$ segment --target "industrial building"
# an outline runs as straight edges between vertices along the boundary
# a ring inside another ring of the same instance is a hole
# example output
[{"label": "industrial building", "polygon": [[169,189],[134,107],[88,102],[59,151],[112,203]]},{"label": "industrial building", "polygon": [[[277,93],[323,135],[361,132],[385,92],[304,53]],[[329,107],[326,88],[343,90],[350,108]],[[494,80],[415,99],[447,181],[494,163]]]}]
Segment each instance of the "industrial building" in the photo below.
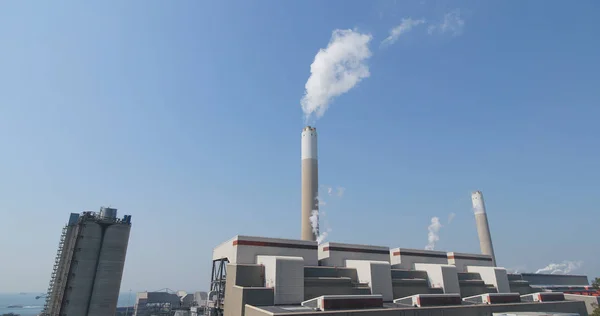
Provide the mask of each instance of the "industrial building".
[{"label": "industrial building", "polygon": [[483,196],[480,191],[473,192],[472,201],[482,254],[463,253],[329,242],[321,244],[318,228],[318,185],[317,136],[315,128],[308,126],[302,130],[301,151],[302,172],[301,227],[300,240],[244,236],[238,235],[214,248],[210,291],[208,295],[207,311],[210,316],[308,316],[312,314],[323,316],[337,315],[352,316],[390,316],[443,315],[447,316],[492,315],[547,315],[587,315],[598,298],[556,291],[565,288],[580,291],[587,289],[588,281],[586,276],[527,274],[510,274],[503,268],[497,266]]},{"label": "industrial building", "polygon": [[137,293],[134,308],[134,316],[157,316],[161,315],[170,316],[174,315],[183,316],[198,316],[198,311],[203,314],[207,299],[207,293],[199,291],[193,293],[188,293],[184,291],[172,291],[168,289],[149,292],[141,292]]},{"label": "industrial building", "polygon": [[47,316],[100,316],[115,315],[131,227],[131,215],[126,215],[121,219],[117,217],[117,208],[102,207],[99,212],[71,213],[67,224],[63,228],[42,315]]},{"label": "industrial building", "polygon": [[315,314],[372,315],[443,315],[471,315],[489,315],[493,313],[536,312],[571,313],[586,315],[598,297],[566,294],[548,289],[547,284],[570,284],[563,287],[584,289],[589,283],[587,277],[575,275],[531,274],[510,274],[503,268],[493,266],[492,256],[486,255],[336,243],[331,242],[322,244],[312,241],[243,236],[236,236],[215,248],[213,252],[213,275],[208,305],[211,315],[240,316]]}]

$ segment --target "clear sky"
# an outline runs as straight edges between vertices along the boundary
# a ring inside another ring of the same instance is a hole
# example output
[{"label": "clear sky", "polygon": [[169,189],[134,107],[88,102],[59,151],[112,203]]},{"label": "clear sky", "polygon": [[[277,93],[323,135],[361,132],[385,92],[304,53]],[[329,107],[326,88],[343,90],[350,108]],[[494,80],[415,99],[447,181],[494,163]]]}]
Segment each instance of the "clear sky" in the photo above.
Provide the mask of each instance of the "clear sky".
[{"label": "clear sky", "polygon": [[[424,249],[431,217],[438,216],[442,225],[435,249],[479,253],[479,247],[469,192],[480,189],[484,192],[498,264],[528,272],[566,260],[583,262],[576,272],[600,277],[597,230],[600,219],[600,138],[600,44],[598,40],[600,5],[597,1],[339,1],[200,1],[0,2],[0,253],[0,292],[46,290],[61,230],[71,212],[98,209],[102,204],[119,208],[120,215],[131,214],[133,226],[121,290],[208,289],[212,247],[238,234],[292,238],[300,237],[300,133],[304,123],[301,101],[316,53],[327,46],[336,28],[370,35],[370,57],[363,60],[370,74],[331,101],[327,112],[315,122],[319,133],[320,181],[324,186],[323,227],[330,227],[329,241]],[[413,27],[397,29],[395,40],[383,41],[409,17]],[[343,196],[328,196],[326,186],[345,188]],[[457,214],[448,225],[450,213]]]}]

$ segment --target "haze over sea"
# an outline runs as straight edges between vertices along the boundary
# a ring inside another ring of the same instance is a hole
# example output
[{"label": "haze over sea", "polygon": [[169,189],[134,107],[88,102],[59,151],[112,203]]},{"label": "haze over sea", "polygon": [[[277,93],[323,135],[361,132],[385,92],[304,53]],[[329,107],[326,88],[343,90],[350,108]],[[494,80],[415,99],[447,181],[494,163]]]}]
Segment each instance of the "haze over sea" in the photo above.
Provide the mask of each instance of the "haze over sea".
[{"label": "haze over sea", "polygon": [[[45,300],[42,298],[37,300],[34,298],[42,293],[28,293],[24,294],[12,293],[0,293],[0,315],[7,313],[14,313],[21,316],[34,316],[39,314],[42,310]],[[133,306],[135,301],[135,293],[131,293],[128,292],[119,294],[118,306]],[[6,308],[11,305],[22,305],[24,308]]]}]

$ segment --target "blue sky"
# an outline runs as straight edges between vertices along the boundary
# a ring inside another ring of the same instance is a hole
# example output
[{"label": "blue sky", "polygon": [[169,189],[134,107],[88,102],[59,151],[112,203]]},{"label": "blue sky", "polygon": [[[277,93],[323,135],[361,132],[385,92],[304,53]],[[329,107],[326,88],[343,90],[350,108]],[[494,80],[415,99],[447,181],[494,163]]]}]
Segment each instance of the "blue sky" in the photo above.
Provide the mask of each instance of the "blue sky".
[{"label": "blue sky", "polygon": [[[61,228],[70,213],[111,205],[134,218],[122,290],[208,289],[212,247],[237,234],[300,238],[300,134],[304,121],[300,103],[315,55],[327,45],[335,29],[350,29],[372,36],[369,46],[372,56],[365,61],[371,75],[331,102],[327,111],[318,121],[321,184],[346,188],[343,197],[325,196],[325,216],[332,241],[400,247],[425,248],[430,219],[437,215],[443,223],[435,249],[463,252],[480,252],[470,202],[470,192],[479,189],[484,192],[498,264],[530,271],[567,260],[584,262],[578,272],[594,277],[600,275],[597,239],[599,192],[600,45],[597,39],[599,4],[593,1],[551,2],[424,1],[126,1],[33,3],[18,1],[0,1],[0,192],[0,248],[5,259],[0,269],[0,292],[43,291],[47,286]],[[402,34],[392,45],[379,45],[407,17],[428,21]],[[441,25],[450,12],[458,12],[462,24],[457,32],[427,32],[431,25]],[[447,225],[449,213],[457,216]]]}]

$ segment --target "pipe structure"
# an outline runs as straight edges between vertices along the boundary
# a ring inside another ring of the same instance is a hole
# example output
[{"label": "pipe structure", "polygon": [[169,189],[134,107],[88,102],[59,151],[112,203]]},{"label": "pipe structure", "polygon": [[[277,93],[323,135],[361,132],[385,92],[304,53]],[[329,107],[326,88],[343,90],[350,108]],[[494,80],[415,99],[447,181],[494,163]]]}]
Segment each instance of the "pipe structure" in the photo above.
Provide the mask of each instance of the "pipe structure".
[{"label": "pipe structure", "polygon": [[[307,125],[302,131],[301,142],[301,204],[301,240],[317,241],[318,233],[318,166],[317,143],[317,135],[316,128]],[[313,229],[311,222],[312,211],[316,211],[317,220],[313,220],[317,226]]]},{"label": "pipe structure", "polygon": [[481,191],[476,191],[472,193],[472,203],[476,221],[477,228],[480,244],[481,253],[485,255],[490,255],[492,258],[493,266],[496,267],[496,262],[489,225],[487,218],[484,200],[483,196]]}]

